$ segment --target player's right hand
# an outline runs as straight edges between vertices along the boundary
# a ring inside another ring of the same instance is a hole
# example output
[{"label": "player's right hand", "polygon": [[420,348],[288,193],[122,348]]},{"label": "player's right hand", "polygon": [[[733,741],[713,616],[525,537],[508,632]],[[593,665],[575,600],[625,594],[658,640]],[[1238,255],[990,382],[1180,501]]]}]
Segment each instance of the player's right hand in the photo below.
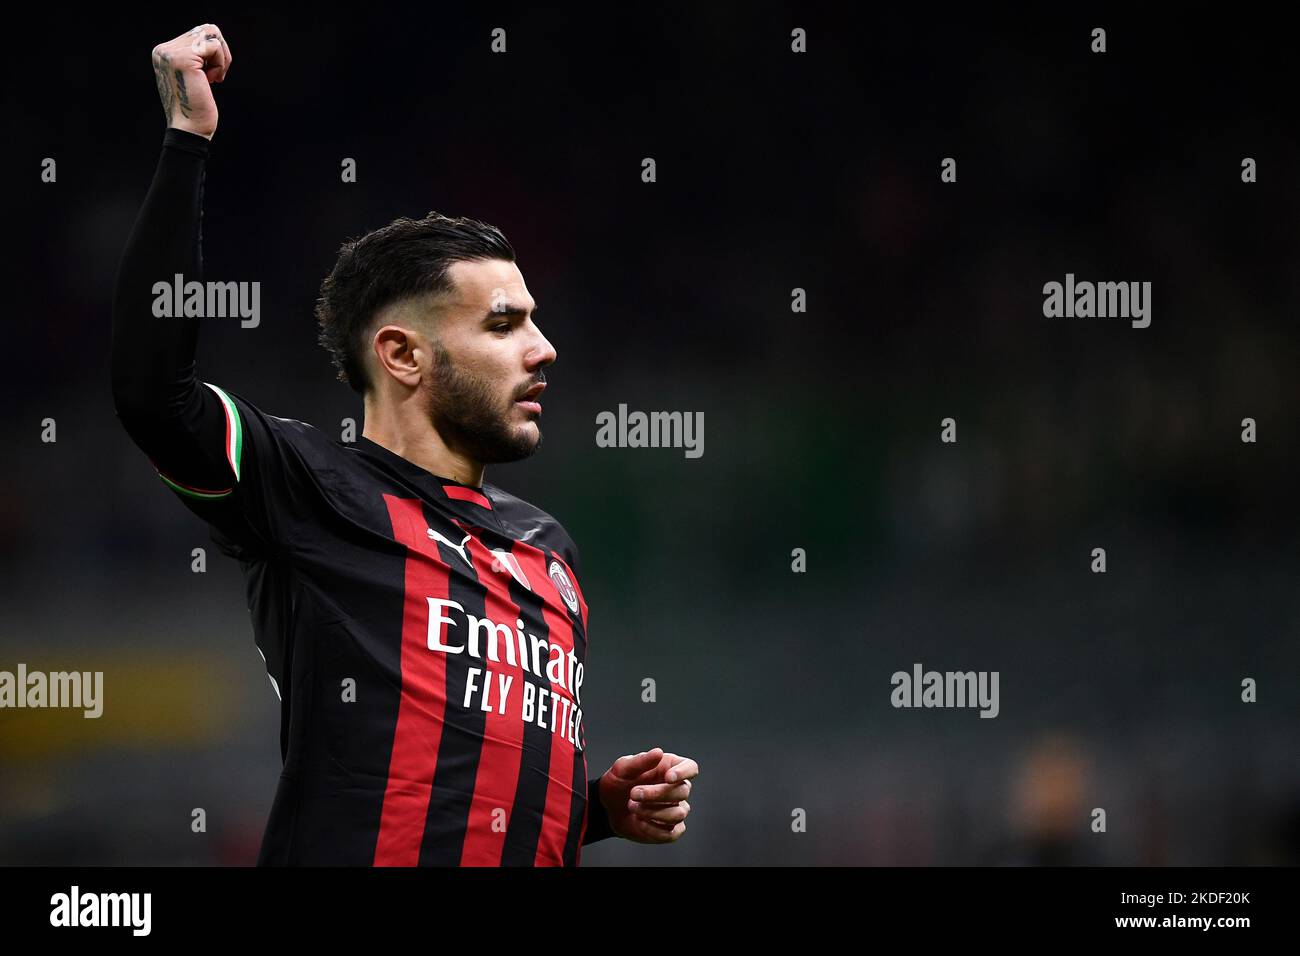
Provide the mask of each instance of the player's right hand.
[{"label": "player's right hand", "polygon": [[168,125],[211,139],[217,127],[218,113],[210,84],[222,82],[232,61],[230,48],[216,25],[208,23],[197,26],[184,34],[155,47],[151,53],[157,87]]}]

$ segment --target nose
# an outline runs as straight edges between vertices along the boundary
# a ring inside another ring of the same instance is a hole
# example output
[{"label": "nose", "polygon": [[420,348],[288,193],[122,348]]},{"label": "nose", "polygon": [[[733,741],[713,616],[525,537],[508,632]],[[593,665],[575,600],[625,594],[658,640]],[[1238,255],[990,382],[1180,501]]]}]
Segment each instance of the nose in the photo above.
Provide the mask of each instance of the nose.
[{"label": "nose", "polygon": [[535,340],[526,357],[526,366],[530,371],[550,365],[557,359],[557,352],[546,337],[542,333],[540,329],[534,326]]}]

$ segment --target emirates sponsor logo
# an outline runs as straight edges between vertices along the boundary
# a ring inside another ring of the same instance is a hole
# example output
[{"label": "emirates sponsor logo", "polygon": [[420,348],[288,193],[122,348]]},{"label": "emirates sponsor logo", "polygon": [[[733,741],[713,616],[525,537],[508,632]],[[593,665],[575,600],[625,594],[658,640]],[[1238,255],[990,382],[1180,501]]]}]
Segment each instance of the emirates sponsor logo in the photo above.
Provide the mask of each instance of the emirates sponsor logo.
[{"label": "emirates sponsor logo", "polygon": [[[463,606],[456,601],[428,597],[429,615],[427,642],[428,650],[451,655],[463,654],[484,666],[467,666],[460,707],[517,718],[564,737],[579,751],[585,748],[580,692],[585,668],[572,649],[525,632],[523,619],[516,620],[516,628],[468,613]],[[454,700],[458,692],[448,688],[448,700]]]}]

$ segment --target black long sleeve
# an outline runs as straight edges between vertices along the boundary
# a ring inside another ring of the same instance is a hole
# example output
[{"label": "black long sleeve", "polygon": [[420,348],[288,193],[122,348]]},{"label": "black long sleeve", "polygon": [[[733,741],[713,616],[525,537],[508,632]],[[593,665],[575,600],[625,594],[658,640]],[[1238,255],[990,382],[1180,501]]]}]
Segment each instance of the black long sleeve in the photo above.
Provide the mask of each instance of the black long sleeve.
[{"label": "black long sleeve", "polygon": [[112,310],[111,380],[114,406],[124,428],[160,472],[174,482],[211,496],[229,491],[233,480],[222,453],[226,421],[220,399],[197,379],[194,368],[200,318],[154,315],[155,285],[162,282],[170,286],[178,273],[186,281],[202,281],[201,224],[204,174],[211,143],[203,136],[168,127],[154,178],[126,245],[119,269]]},{"label": "black long sleeve", "polygon": [[600,798],[599,787],[599,777],[588,781],[588,817],[586,830],[582,841],[583,845],[617,835],[612,830],[607,812]]}]

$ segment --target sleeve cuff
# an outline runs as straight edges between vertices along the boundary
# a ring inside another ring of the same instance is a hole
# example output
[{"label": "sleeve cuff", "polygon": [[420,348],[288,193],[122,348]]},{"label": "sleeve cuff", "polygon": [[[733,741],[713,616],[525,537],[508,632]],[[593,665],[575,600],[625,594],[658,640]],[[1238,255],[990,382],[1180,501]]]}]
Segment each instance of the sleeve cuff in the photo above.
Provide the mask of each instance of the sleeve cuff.
[{"label": "sleeve cuff", "polygon": [[200,135],[173,127],[168,127],[165,131],[163,142],[163,147],[171,147],[203,157],[207,157],[210,151],[211,141]]},{"label": "sleeve cuff", "polygon": [[589,782],[588,787],[587,814],[587,823],[582,841],[582,846],[603,839],[616,836],[611,827],[607,812],[600,799],[599,790],[599,778]]}]

